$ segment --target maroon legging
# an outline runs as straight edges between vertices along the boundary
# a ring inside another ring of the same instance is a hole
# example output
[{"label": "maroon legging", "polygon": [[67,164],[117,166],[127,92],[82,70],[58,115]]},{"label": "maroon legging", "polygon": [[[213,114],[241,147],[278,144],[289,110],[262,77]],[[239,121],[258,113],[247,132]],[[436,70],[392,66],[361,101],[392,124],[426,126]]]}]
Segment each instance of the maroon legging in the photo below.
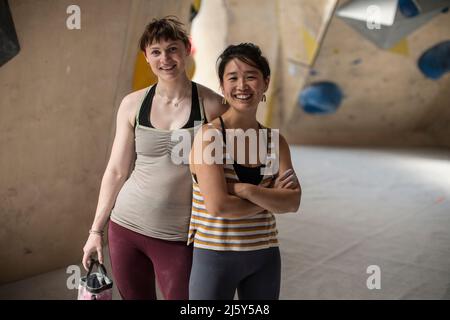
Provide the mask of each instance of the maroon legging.
[{"label": "maroon legging", "polygon": [[111,262],[112,270],[115,282],[123,299],[128,300],[156,300],[155,279],[155,273],[157,278],[159,286],[165,299],[168,300],[188,300],[189,280],[192,262],[192,245],[187,247],[186,242],[174,241],[168,241],[145,236],[125,228],[109,220],[108,239],[109,237],[109,251]]}]

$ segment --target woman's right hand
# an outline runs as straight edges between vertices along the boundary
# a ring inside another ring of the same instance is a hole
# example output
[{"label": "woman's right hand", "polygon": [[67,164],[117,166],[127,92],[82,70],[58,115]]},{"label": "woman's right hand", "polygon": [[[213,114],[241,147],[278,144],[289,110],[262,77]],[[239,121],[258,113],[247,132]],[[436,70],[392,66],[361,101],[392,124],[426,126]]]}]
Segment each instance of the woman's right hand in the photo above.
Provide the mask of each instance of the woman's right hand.
[{"label": "woman's right hand", "polygon": [[296,189],[298,185],[298,180],[293,169],[287,169],[282,175],[277,177],[273,184],[273,188],[292,189]]},{"label": "woman's right hand", "polygon": [[82,263],[86,271],[88,271],[90,263],[91,257],[94,253],[97,253],[98,260],[102,265],[103,263],[103,246],[102,248],[103,241],[102,236],[99,234],[91,233],[83,249],[84,254],[83,256]]},{"label": "woman's right hand", "polygon": [[102,231],[106,225],[118,194],[130,174],[130,170],[135,160],[135,140],[134,127],[139,101],[144,98],[145,89],[127,95],[122,101],[117,112],[116,131],[109,161],[102,179],[97,207],[94,220],[91,231],[83,249],[84,253],[82,263],[85,269],[88,270],[91,257],[96,254],[99,262],[103,264]]}]

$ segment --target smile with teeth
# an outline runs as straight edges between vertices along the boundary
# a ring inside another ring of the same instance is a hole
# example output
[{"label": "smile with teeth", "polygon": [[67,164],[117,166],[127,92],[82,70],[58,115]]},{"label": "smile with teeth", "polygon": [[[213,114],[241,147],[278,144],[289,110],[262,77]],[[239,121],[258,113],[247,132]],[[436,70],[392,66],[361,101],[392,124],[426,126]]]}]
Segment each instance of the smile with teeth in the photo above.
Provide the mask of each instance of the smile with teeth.
[{"label": "smile with teeth", "polygon": [[248,100],[253,96],[250,94],[236,94],[234,95],[233,96],[233,97],[239,100],[243,100],[244,101]]},{"label": "smile with teeth", "polygon": [[173,66],[166,66],[160,67],[160,70],[167,71],[173,70],[174,69],[176,65],[171,65]]}]

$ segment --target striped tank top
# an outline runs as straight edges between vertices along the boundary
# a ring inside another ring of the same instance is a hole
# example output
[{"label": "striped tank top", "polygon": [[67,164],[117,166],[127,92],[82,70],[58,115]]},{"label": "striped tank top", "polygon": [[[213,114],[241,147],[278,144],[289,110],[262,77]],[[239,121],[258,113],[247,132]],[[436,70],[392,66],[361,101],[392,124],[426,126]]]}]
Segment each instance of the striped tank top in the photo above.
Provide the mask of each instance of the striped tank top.
[{"label": "striped tank top", "polygon": [[[276,221],[273,213],[269,212],[265,210],[251,217],[239,218],[226,218],[216,217],[212,215],[207,211],[202,193],[195,175],[192,175],[193,187],[192,208],[188,239],[188,244],[194,243],[194,247],[220,251],[247,251],[264,249],[278,246]],[[245,182],[239,178],[236,162],[227,161],[224,156],[224,173],[227,183]],[[267,166],[269,161],[274,161],[272,152],[273,146],[271,142],[271,128],[262,128],[267,142],[267,155],[272,155],[272,157],[267,157],[263,166]],[[277,172],[270,174],[264,174],[257,185],[263,187],[269,187],[276,177]],[[226,145],[225,130],[221,120],[225,146]]]}]

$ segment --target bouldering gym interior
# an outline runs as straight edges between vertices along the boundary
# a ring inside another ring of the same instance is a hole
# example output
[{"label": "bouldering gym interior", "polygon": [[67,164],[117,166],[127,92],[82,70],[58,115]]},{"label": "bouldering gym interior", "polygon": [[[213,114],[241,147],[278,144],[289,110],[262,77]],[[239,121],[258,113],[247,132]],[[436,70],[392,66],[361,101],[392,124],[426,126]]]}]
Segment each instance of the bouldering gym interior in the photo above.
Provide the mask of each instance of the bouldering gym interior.
[{"label": "bouldering gym interior", "polygon": [[[279,129],[289,144],[293,164],[302,189],[301,203],[297,212],[276,215],[281,258],[280,300],[381,300],[450,299],[450,24],[450,0],[61,0],[0,0],[0,162],[0,300],[45,299],[77,300],[77,279],[85,273],[81,263],[83,250],[96,209],[102,177],[108,161],[115,132],[117,109],[125,95],[156,83],[156,78],[146,63],[138,44],[143,29],[152,19],[175,15],[189,32],[192,47],[186,71],[190,79],[221,94],[216,65],[217,57],[228,45],[251,42],[259,46],[271,66],[271,75],[266,101],[259,104],[256,119],[265,126]],[[107,247],[104,266],[111,271]],[[113,300],[122,298],[113,286]],[[164,298],[158,289],[158,299]]]}]

